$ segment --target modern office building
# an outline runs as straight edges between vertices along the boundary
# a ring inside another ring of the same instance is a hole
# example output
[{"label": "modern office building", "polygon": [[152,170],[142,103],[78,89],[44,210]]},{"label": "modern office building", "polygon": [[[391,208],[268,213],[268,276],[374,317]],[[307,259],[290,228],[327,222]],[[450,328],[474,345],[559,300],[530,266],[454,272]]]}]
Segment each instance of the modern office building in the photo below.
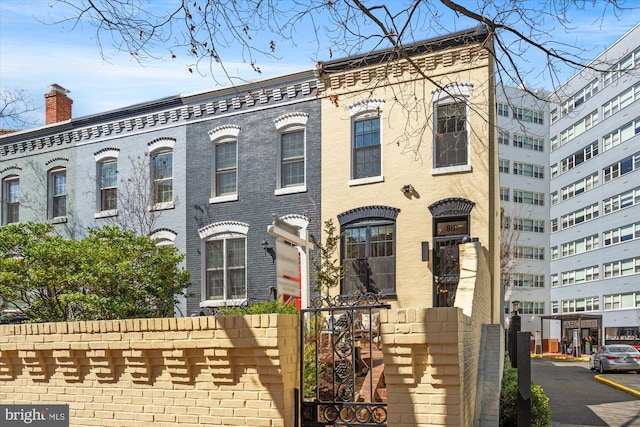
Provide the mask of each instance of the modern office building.
[{"label": "modern office building", "polygon": [[510,314],[514,309],[514,303],[518,304],[521,317],[521,329],[535,334],[541,330],[540,316],[548,312],[549,280],[549,203],[548,199],[549,171],[549,123],[548,92],[498,86],[496,97],[496,110],[499,158],[500,186],[500,196],[502,209],[501,254],[502,282],[504,289],[505,327],[509,325]]},{"label": "modern office building", "polygon": [[551,106],[550,121],[550,222],[550,324],[552,337],[566,337],[569,342],[593,338],[594,344],[626,342],[640,344],[640,177],[640,58],[640,24],[598,56],[589,66],[573,77],[555,94],[559,102]]}]

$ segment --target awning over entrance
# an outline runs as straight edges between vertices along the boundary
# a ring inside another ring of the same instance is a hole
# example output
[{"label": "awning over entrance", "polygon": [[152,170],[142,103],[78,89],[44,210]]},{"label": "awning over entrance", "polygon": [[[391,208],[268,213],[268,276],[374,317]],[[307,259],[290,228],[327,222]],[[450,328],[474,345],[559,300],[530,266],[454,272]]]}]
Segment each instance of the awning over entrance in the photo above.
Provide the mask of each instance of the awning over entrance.
[{"label": "awning over entrance", "polygon": [[[602,334],[602,316],[594,314],[574,313],[567,313],[563,314],[557,314],[544,316],[540,316],[541,328],[539,330],[544,331],[543,324],[544,320],[557,320],[561,321],[561,330],[563,334],[566,329],[598,328],[599,334]],[[580,356],[580,346],[578,346],[576,355]],[[602,335],[597,337],[600,344],[602,341]]]}]

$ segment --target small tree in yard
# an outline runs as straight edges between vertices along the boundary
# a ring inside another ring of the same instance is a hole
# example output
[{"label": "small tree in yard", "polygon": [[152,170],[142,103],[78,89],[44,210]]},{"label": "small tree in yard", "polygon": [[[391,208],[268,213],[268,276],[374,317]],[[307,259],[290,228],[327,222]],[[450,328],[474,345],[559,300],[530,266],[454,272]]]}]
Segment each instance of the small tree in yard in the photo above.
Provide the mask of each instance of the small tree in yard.
[{"label": "small tree in yard", "polygon": [[329,296],[330,290],[338,286],[344,274],[344,269],[340,262],[336,257],[337,252],[341,241],[341,234],[337,233],[332,219],[324,221],[324,227],[325,239],[324,243],[320,242],[312,234],[311,239],[312,243],[319,249],[319,252],[313,260],[313,264],[316,274],[316,282],[314,290],[324,296]]},{"label": "small tree in yard", "polygon": [[5,302],[24,311],[33,322],[111,319],[172,316],[177,294],[182,294],[189,285],[189,273],[179,266],[183,258],[174,247],[156,246],[153,240],[145,236],[138,236],[132,231],[123,231],[117,227],[107,227],[91,230],[88,237],[81,241],[70,240],[51,234],[52,225],[27,223],[23,224],[11,224],[0,228],[0,294]]}]

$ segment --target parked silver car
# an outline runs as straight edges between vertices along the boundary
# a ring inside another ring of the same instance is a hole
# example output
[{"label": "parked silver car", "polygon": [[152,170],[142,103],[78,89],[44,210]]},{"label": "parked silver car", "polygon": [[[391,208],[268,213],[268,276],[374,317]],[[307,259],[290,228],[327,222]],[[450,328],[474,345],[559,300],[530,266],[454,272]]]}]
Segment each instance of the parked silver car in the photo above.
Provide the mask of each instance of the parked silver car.
[{"label": "parked silver car", "polygon": [[640,375],[640,351],[631,345],[621,344],[603,345],[597,352],[590,356],[590,370],[596,370],[600,373],[604,373],[608,371],[635,371]]}]

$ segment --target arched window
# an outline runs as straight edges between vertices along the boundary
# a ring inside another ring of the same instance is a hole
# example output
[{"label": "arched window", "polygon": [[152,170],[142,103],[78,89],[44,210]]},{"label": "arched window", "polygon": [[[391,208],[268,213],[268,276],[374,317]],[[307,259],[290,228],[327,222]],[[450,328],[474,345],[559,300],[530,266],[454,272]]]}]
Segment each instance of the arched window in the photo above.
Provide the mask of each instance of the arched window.
[{"label": "arched window", "polygon": [[175,141],[173,139],[161,138],[149,144],[151,181],[153,192],[153,197],[154,209],[164,209],[173,207],[173,149]]},{"label": "arched window", "polygon": [[358,291],[380,293],[391,297],[396,294],[395,248],[396,236],[395,226],[399,209],[383,206],[369,206],[350,210],[338,216],[342,234],[341,257],[344,273],[341,294],[348,294]]},{"label": "arched window", "polygon": [[308,114],[304,113],[288,113],[277,118],[274,122],[279,133],[278,156],[278,173],[276,194],[285,194],[302,191],[306,191],[306,125],[308,118]]},{"label": "arched window", "polygon": [[212,194],[211,202],[220,202],[237,200],[237,181],[238,157],[237,153],[238,145],[237,143],[240,127],[233,125],[224,125],[211,130],[209,134],[212,144],[213,142]]},{"label": "arched window", "polygon": [[211,224],[200,229],[199,234],[202,242],[203,264],[202,268],[203,286],[201,306],[238,305],[246,300],[247,294],[246,265],[246,238],[249,226],[243,223],[227,221]]},{"label": "arched window", "polygon": [[98,211],[102,214],[115,214],[117,207],[117,170],[119,149],[106,149],[99,152],[94,155],[96,163],[97,175],[97,184],[98,188],[97,201]]},{"label": "arched window", "polygon": [[19,222],[19,194],[20,182],[19,177],[14,175],[4,178],[2,182],[2,194],[3,214],[2,221],[3,225],[13,223]]},{"label": "arched window", "polygon": [[443,173],[458,172],[470,170],[469,143],[469,97],[474,85],[462,83],[452,83],[441,89],[437,89],[432,92],[434,119],[433,167],[435,173]]},{"label": "arched window", "polygon": [[372,99],[362,101],[350,106],[351,124],[351,183],[353,185],[381,181],[383,176],[382,171],[382,111],[385,101],[381,100]]}]

